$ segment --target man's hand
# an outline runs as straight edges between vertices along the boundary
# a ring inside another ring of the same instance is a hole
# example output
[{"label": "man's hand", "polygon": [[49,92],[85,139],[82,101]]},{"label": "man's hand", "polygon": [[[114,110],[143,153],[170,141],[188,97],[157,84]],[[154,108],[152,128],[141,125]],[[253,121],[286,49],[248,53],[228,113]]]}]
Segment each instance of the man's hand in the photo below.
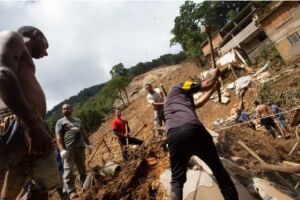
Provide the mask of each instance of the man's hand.
[{"label": "man's hand", "polygon": [[41,122],[37,121],[38,122],[28,125],[27,128],[26,133],[28,145],[28,154],[34,156],[40,157],[41,156],[47,156],[53,148],[52,140],[48,132],[44,126]]},{"label": "man's hand", "polygon": [[64,149],[63,148],[60,152],[60,156],[64,159],[67,159],[69,157],[69,153]]}]

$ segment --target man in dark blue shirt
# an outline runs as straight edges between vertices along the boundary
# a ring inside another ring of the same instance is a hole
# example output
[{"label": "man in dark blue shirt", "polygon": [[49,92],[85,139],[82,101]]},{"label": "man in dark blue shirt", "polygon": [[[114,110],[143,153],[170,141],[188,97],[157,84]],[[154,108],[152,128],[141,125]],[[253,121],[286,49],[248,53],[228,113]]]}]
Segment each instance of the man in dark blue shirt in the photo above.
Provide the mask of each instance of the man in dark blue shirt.
[{"label": "man in dark blue shirt", "polygon": [[[171,188],[171,200],[181,200],[183,195],[182,192],[184,183],[186,182],[186,174],[188,161],[192,155],[195,155],[202,159],[210,168],[213,172],[225,200],[238,200],[238,195],[236,189],[230,177],[221,162],[213,142],[212,137],[199,120],[196,114],[195,109],[205,104],[205,103],[213,93],[216,87],[218,77],[220,72],[217,69],[213,71],[212,77],[204,81],[200,82],[187,81],[174,86],[168,94],[164,107],[164,111],[166,122],[166,127],[170,157],[172,175]],[[202,91],[200,92],[206,92],[198,99],[194,103],[193,94]]]},{"label": "man in dark blue shirt", "polygon": [[237,115],[236,116],[236,122],[240,123],[247,122],[248,127],[252,128],[252,129],[256,130],[255,124],[252,122],[251,121],[251,120],[247,112],[241,110],[241,109],[238,108],[235,110]]}]

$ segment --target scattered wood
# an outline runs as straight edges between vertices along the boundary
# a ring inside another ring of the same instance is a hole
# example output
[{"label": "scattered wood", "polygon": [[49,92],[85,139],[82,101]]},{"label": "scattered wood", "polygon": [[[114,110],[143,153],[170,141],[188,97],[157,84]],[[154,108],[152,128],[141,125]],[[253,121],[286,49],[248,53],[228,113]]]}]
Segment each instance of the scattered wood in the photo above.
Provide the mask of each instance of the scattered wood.
[{"label": "scattered wood", "polygon": [[260,168],[261,169],[265,171],[272,171],[280,181],[296,195],[298,195],[298,191],[283,177],[277,172],[280,172],[293,173],[300,172],[300,167],[295,167],[287,168],[289,167],[275,165],[269,164],[267,163],[263,160],[252,150],[244,143],[240,140],[237,142],[254,157],[259,161],[261,165]]},{"label": "scattered wood", "polygon": [[157,162],[155,158],[151,157],[150,158],[146,158],[147,163],[149,166],[153,166],[157,164]]},{"label": "scattered wood", "polygon": [[238,144],[239,144],[247,151],[255,158],[261,163],[265,163],[265,161],[260,158],[255,152],[248,147],[245,143],[240,140],[239,139]]},{"label": "scattered wood", "polygon": [[295,134],[297,139],[297,141],[293,146],[288,155],[290,156],[295,150],[296,148],[299,144],[298,128],[297,126]]},{"label": "scattered wood", "polygon": [[269,181],[262,179],[258,178],[254,178],[253,181],[255,190],[256,190],[260,197],[264,200],[273,200],[277,199],[284,200],[292,200],[292,198],[281,192],[273,187]]},{"label": "scattered wood", "polygon": [[293,166],[281,165],[277,165],[265,163],[261,163],[260,168],[261,170],[266,171],[285,172],[283,173],[300,173],[300,166]]},{"label": "scattered wood", "polygon": [[229,64],[229,67],[233,74],[235,78],[235,79],[239,79],[238,78],[232,65],[233,64]]},{"label": "scattered wood", "polygon": [[299,143],[300,142],[296,142],[293,146],[288,155],[291,156],[291,155],[294,151],[298,145]]},{"label": "scattered wood", "polygon": [[298,163],[293,162],[289,161],[283,161],[283,164],[290,166],[294,166],[295,167],[300,166],[300,164]]},{"label": "scattered wood", "polygon": [[296,111],[293,117],[291,124],[292,127],[294,127],[300,124],[300,109],[296,110]]}]

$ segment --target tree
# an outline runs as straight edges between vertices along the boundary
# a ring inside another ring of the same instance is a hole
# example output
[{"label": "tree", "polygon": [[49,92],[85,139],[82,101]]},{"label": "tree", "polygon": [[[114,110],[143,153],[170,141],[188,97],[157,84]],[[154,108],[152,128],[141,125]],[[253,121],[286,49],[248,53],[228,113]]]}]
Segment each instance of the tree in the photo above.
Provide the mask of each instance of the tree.
[{"label": "tree", "polygon": [[112,77],[119,76],[126,76],[127,69],[125,69],[123,64],[121,63],[118,64],[112,67],[111,71],[110,72],[110,73]]},{"label": "tree", "polygon": [[116,88],[119,92],[119,97],[122,98],[122,91],[123,91],[126,97],[127,101],[128,105],[129,104],[129,100],[128,95],[126,89],[126,87],[129,83],[128,79],[126,77],[122,76],[118,76],[114,77],[111,81],[111,83],[115,89]]},{"label": "tree", "polygon": [[205,1],[201,3],[195,3],[191,1],[186,1],[180,8],[180,15],[176,17],[174,21],[175,25],[171,31],[174,36],[170,41],[171,46],[177,43],[181,45],[186,54],[190,58],[194,58],[198,57],[202,54],[201,49],[201,45],[206,39],[206,34],[200,32],[200,24],[205,22],[205,24],[213,27],[215,31],[219,29],[225,25],[230,20],[235,17],[236,14],[250,3],[247,1]]}]

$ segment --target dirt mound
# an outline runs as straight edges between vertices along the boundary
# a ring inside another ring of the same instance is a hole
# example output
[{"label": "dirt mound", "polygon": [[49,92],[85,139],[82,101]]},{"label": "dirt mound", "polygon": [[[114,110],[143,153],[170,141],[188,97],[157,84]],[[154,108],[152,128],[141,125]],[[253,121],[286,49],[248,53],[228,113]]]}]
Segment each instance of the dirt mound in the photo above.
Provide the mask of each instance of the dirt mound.
[{"label": "dirt mound", "polygon": [[[113,176],[99,176],[94,186],[82,193],[80,199],[90,200],[103,199],[163,199],[165,195],[163,190],[159,182],[159,177],[163,170],[169,167],[169,162],[167,154],[163,146],[160,142],[150,142],[154,134],[152,107],[146,102],[146,92],[143,87],[144,83],[150,80],[153,85],[158,87],[161,82],[168,91],[175,84],[184,81],[199,74],[199,69],[192,63],[184,63],[184,64],[171,67],[156,69],[135,78],[128,87],[131,104],[123,110],[122,115],[128,122],[132,131],[131,135],[145,141],[145,146],[141,148],[137,151],[133,151],[134,158],[127,162],[121,161],[121,152],[117,139],[113,134],[111,130],[111,123],[113,119],[113,115],[109,116],[106,122],[102,124],[98,131],[94,133],[90,136],[90,140],[95,148],[92,154],[87,156],[87,160],[88,170],[103,166],[106,161],[113,161],[121,165],[121,172]],[[297,140],[294,136],[288,140],[280,139],[273,139],[262,127],[255,131],[243,125],[222,130],[215,130],[220,134],[219,139],[218,151],[223,157],[231,159],[238,158],[238,169],[246,168],[247,173],[242,172],[236,177],[247,179],[247,185],[252,181],[249,174],[261,175],[258,169],[259,162],[254,158],[237,142],[241,140],[266,162],[272,164],[277,164],[283,161],[288,161],[300,163],[300,158],[297,152],[299,146],[291,156],[288,155]],[[253,108],[253,101],[258,98],[263,99],[263,95],[276,98],[278,97],[283,98],[288,102],[282,95],[287,87],[289,91],[296,92],[295,88],[300,84],[295,84],[298,80],[300,73],[300,69],[296,69],[294,73],[284,75],[276,82],[269,84],[274,87],[266,88],[256,82],[252,82],[245,92],[243,98],[237,97],[234,91],[227,91],[230,95],[230,102],[226,105],[209,101],[204,106],[196,111],[200,119],[206,127],[213,128],[212,122],[218,119],[227,119],[231,114],[232,109],[236,107],[243,101],[245,111],[251,111]],[[231,73],[224,74],[224,84],[233,82],[235,79]],[[288,108],[295,106],[299,101],[294,99],[288,103]],[[248,75],[246,70],[241,70],[236,72],[240,76]],[[291,183],[297,183],[298,179],[292,179]],[[285,78],[289,78],[288,84],[285,84]],[[267,94],[266,91],[272,91]],[[290,119],[290,115],[286,116]],[[280,88],[279,93],[277,88]]]},{"label": "dirt mound", "polygon": [[169,162],[167,156],[166,149],[164,148],[165,142],[153,142],[146,148],[141,147],[138,152],[133,152],[134,158],[130,159],[130,161],[120,163],[122,169],[120,173],[113,176],[106,175],[105,177],[98,176],[96,183],[92,188],[85,192],[81,195],[80,199],[88,200],[109,199],[113,200],[116,199],[122,199],[126,200],[135,199],[162,199],[163,197],[164,191],[161,190],[160,183],[156,180],[158,180],[161,173],[165,168],[169,167]]}]

